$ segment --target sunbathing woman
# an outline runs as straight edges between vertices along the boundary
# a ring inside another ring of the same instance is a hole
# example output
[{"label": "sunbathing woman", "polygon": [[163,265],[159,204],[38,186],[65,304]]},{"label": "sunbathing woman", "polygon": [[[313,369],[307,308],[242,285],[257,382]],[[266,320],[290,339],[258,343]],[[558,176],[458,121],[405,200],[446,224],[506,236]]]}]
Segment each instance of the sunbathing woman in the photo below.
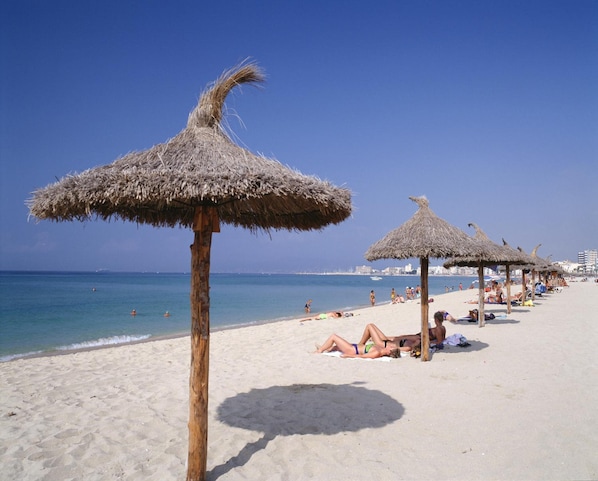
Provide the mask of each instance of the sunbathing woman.
[{"label": "sunbathing woman", "polygon": [[313,320],[320,320],[332,318],[349,317],[353,316],[353,313],[344,313],[341,311],[332,311],[334,312],[321,313],[313,317],[308,318],[300,319],[300,322],[308,321]]},{"label": "sunbathing woman", "polygon": [[343,354],[341,357],[350,358],[366,358],[373,359],[385,356],[396,358],[400,357],[400,353],[398,349],[393,346],[381,347],[375,344],[369,344],[361,343],[353,344],[347,341],[336,334],[332,334],[324,343],[322,346],[319,346],[316,352],[321,353],[339,351]]},{"label": "sunbathing woman", "polygon": [[359,343],[362,344],[366,344],[370,339],[376,346],[385,348],[388,347],[392,347],[400,350],[401,351],[410,351],[414,345],[421,341],[419,334],[387,337],[375,324],[371,323],[366,325],[363,334]]}]

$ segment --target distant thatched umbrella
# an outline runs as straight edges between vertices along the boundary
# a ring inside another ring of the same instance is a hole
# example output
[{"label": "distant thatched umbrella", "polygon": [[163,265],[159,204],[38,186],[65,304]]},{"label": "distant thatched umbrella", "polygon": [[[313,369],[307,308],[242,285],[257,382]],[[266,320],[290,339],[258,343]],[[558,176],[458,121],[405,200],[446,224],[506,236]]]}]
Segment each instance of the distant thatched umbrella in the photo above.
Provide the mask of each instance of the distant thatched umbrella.
[{"label": "distant thatched umbrella", "polygon": [[[503,246],[519,256],[521,260],[505,264],[506,271],[507,293],[508,297],[507,310],[508,313],[511,313],[511,303],[510,299],[511,295],[510,288],[510,266],[519,267],[524,266],[530,262],[530,257],[521,250],[517,250],[513,248],[502,238]],[[525,301],[525,282],[522,282],[522,297],[521,302]],[[523,273],[523,281],[525,275]]]},{"label": "distant thatched umbrella", "polygon": [[537,244],[533,249],[530,255],[532,261],[529,267],[531,271],[531,291],[532,301],[535,300],[535,275],[538,271],[543,269],[547,263],[537,255],[537,251],[542,244]]},{"label": "distant thatched umbrella", "polygon": [[477,243],[465,233],[437,216],[429,207],[429,203],[426,197],[408,197],[413,201],[417,203],[419,208],[412,218],[399,227],[390,232],[384,237],[369,248],[365,254],[365,258],[369,261],[388,258],[403,259],[416,257],[420,259],[421,273],[421,324],[422,346],[422,361],[429,361],[429,343],[428,320],[429,311],[428,300],[428,267],[430,258],[444,258],[454,256],[462,256],[475,254],[480,251]]},{"label": "distant thatched umbrella", "polygon": [[219,221],[256,230],[285,229],[298,231],[319,229],[330,223],[339,223],[351,214],[350,192],[314,177],[305,176],[273,160],[257,156],[233,143],[224,133],[221,126],[222,111],[227,94],[237,85],[263,81],[263,74],[255,64],[248,63],[226,72],[201,97],[198,105],[189,117],[187,127],[172,139],[143,152],[131,153],[109,165],[88,170],[78,175],[68,176],[56,183],[34,192],[28,203],[31,214],[39,219],[75,220],[119,218],[153,226],[177,226],[192,227],[195,241],[191,247],[191,349],[189,443],[187,480],[204,479],[206,474],[209,338],[209,289],[211,234],[219,231]]},{"label": "distant thatched umbrella", "polygon": [[526,256],[527,262],[521,265],[520,266],[522,270],[522,284],[523,300],[527,299],[526,283],[526,272],[531,272],[531,278],[532,282],[531,295],[533,300],[535,296],[535,272],[539,269],[537,268],[542,268],[545,264],[539,260],[537,255],[537,251],[541,244],[539,244],[534,247],[532,251],[529,255],[525,253],[521,247],[518,247],[518,250]]},{"label": "distant thatched umbrella", "polygon": [[[476,232],[474,239],[478,242],[481,247],[481,251],[477,254],[472,254],[464,256],[457,256],[450,259],[444,263],[444,267],[461,266],[478,267],[479,283],[478,322],[479,327],[485,326],[484,301],[484,291],[483,270],[484,266],[497,265],[507,265],[512,262],[518,262],[522,261],[522,257],[517,252],[495,243],[491,241],[478,225],[470,222],[467,226],[475,228]],[[507,299],[508,312],[510,312],[510,281],[507,267]]]}]

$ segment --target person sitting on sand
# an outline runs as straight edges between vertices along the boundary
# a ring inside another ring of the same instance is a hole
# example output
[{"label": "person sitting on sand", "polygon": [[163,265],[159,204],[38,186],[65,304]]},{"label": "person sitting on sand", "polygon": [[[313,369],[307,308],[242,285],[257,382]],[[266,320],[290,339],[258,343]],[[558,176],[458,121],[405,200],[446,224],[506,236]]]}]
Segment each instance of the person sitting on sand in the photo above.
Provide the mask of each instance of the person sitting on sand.
[{"label": "person sitting on sand", "polygon": [[[430,345],[432,346],[435,345],[440,348],[446,338],[446,328],[443,326],[444,316],[442,311],[436,311],[434,315],[435,326],[428,329]],[[421,337],[421,332],[417,334]]]},{"label": "person sitting on sand", "polygon": [[443,312],[446,311],[436,311],[434,315],[435,326],[433,328],[429,328],[429,336],[430,342],[438,346],[442,345],[446,337],[446,329],[442,324],[445,319]]},{"label": "person sitting on sand", "polygon": [[344,313],[341,311],[332,311],[334,312],[321,313],[313,317],[301,319],[300,322],[308,321],[313,320],[321,320],[331,318],[350,317],[354,315],[351,313]]},{"label": "person sitting on sand", "polygon": [[402,295],[398,294],[397,293],[391,303],[393,304],[400,303],[405,303],[405,299]]},{"label": "person sitting on sand", "polygon": [[501,288],[497,286],[496,290],[490,292],[485,300],[486,303],[502,303],[503,301],[503,293]]},{"label": "person sitting on sand", "polygon": [[321,346],[318,346],[316,353],[320,353],[333,352],[337,351],[342,353],[341,357],[346,358],[360,358],[373,359],[386,356],[396,358],[400,357],[400,351],[393,346],[383,347],[378,346],[372,343],[368,344],[360,343],[352,344],[336,334],[332,334]]}]

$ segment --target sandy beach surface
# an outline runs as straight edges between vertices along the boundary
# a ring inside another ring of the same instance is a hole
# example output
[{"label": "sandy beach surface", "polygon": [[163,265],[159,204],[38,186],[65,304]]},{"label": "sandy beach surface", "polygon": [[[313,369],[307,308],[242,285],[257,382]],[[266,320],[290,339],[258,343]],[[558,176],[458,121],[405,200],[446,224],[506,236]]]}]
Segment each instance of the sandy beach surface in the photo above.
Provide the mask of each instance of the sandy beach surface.
[{"label": "sandy beach surface", "polygon": [[[598,344],[598,283],[574,282],[562,291],[536,299],[535,307],[515,307],[507,317],[505,305],[486,306],[498,317],[482,328],[472,323],[445,323],[448,335],[460,333],[472,344],[468,348],[451,347],[433,354],[430,363],[409,357],[390,360],[354,360],[313,353],[315,343],[321,343],[332,331],[356,343],[366,323],[374,322],[389,336],[419,332],[421,306],[416,302],[394,305],[386,304],[356,311],[353,317],[305,322],[287,321],[214,332],[211,336],[209,403],[208,480],[399,480],[598,480],[598,372],[594,354]],[[0,364],[0,478],[4,480],[181,480],[186,475],[188,402],[189,338],[185,337],[50,357],[17,360]],[[430,320],[435,310],[445,309],[455,316],[466,316],[477,291],[467,290],[438,295],[430,306]]]}]

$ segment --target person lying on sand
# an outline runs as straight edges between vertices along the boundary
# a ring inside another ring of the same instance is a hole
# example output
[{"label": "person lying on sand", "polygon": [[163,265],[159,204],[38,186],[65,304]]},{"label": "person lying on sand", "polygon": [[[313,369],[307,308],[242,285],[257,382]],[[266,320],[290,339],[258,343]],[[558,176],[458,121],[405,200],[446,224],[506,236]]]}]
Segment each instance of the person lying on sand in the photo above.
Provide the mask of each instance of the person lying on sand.
[{"label": "person lying on sand", "polygon": [[376,346],[384,348],[391,347],[398,349],[401,351],[410,351],[414,345],[421,341],[419,334],[395,336],[386,336],[375,324],[371,323],[366,325],[362,336],[358,344],[365,344],[371,340]]},{"label": "person lying on sand", "polygon": [[[375,345],[383,347],[392,346],[402,351],[411,351],[413,347],[421,343],[421,333],[408,335],[392,336],[387,336],[374,324],[371,323],[366,326],[363,334],[360,343],[365,344],[370,338]],[[430,343],[439,346],[443,343],[446,337],[446,329],[442,324],[444,320],[444,311],[438,311],[434,314],[435,326],[429,329],[429,337]]]},{"label": "person lying on sand", "polygon": [[348,358],[360,358],[373,359],[386,356],[396,358],[400,357],[400,350],[392,346],[384,347],[380,347],[375,344],[365,344],[361,343],[353,344],[342,338],[336,334],[332,334],[321,346],[317,346],[316,353],[322,353],[338,351],[342,353],[341,357]]},{"label": "person lying on sand", "polygon": [[454,322],[452,323],[456,322],[457,319],[445,310],[442,310],[438,312],[440,312],[443,314],[443,318],[445,321]]},{"label": "person lying on sand", "polygon": [[300,322],[308,321],[313,320],[321,320],[331,318],[349,317],[353,316],[353,313],[345,313],[341,311],[332,311],[334,312],[321,313],[313,317],[308,318],[300,319]]}]

